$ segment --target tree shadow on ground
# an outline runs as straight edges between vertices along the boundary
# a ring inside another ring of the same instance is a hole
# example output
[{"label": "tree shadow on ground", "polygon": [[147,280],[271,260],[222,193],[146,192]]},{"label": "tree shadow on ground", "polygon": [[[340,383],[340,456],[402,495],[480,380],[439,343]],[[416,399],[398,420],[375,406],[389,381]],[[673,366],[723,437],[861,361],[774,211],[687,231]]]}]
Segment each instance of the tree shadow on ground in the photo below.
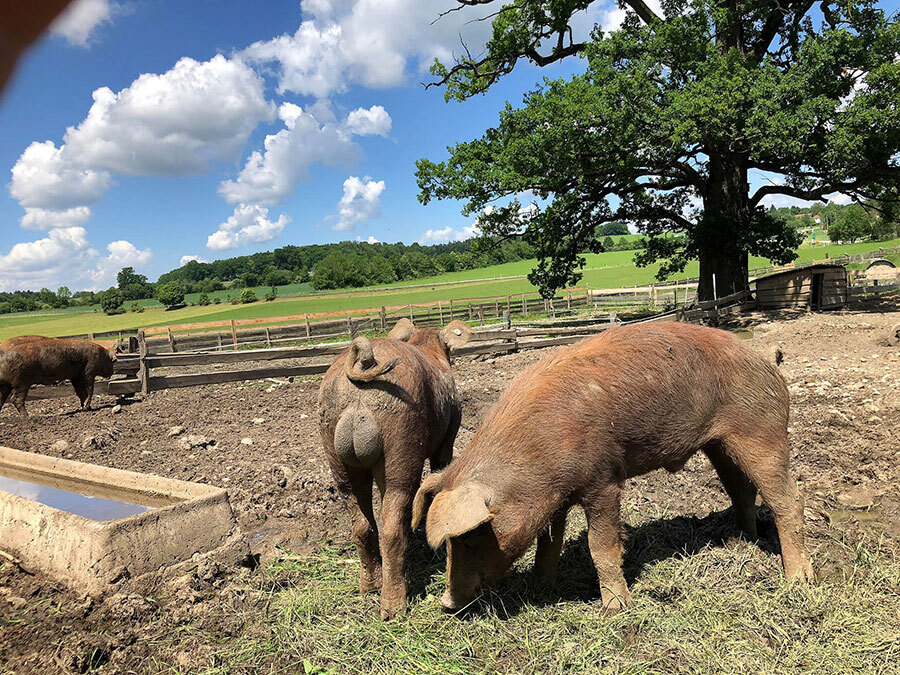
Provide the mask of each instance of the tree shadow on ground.
[{"label": "tree shadow on ground", "polygon": [[[490,590],[463,612],[459,616],[484,614],[490,612],[502,618],[511,618],[531,607],[542,607],[564,601],[597,602],[600,597],[600,588],[588,546],[587,531],[583,530],[578,537],[566,542],[560,560],[557,588],[551,588],[538,582],[530,569],[514,569],[495,588]],[[634,583],[648,566],[679,555],[692,556],[709,546],[723,546],[729,540],[739,536],[732,509],[728,508],[700,518],[693,516],[680,516],[650,521],[635,527],[625,526],[623,571],[628,585]],[[755,542],[763,550],[772,555],[780,554],[780,549],[771,513],[763,506],[757,517],[759,539]],[[413,584],[410,582],[410,593],[413,598]],[[429,583],[431,579],[426,577],[424,584]]]}]

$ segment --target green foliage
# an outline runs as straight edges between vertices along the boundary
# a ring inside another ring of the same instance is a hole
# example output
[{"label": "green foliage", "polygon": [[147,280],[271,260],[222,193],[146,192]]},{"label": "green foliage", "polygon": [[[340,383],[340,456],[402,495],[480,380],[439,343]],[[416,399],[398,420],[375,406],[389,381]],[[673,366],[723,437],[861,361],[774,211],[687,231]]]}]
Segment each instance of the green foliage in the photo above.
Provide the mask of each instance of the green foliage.
[{"label": "green foliage", "polygon": [[848,241],[852,243],[860,239],[869,238],[873,235],[873,224],[874,218],[859,205],[852,205],[842,211],[836,220],[828,229],[829,238],[834,241]]},{"label": "green foliage", "polygon": [[254,291],[249,288],[245,288],[242,292],[239,297],[240,303],[245,304],[256,302],[258,299]]},{"label": "green foliage", "polygon": [[145,308],[137,302],[132,302],[129,307],[129,311],[136,313],[143,313]]},{"label": "green foliage", "polygon": [[265,293],[264,299],[267,303],[276,299],[278,294],[277,289],[274,284],[266,294]]},{"label": "green foliage", "polygon": [[206,306],[210,304],[209,296],[206,292],[202,292],[199,296],[197,300],[197,304],[201,306]]},{"label": "green foliage", "polygon": [[604,251],[610,251],[615,249],[615,243],[611,236],[606,236],[603,240],[602,244]]},{"label": "green foliage", "polygon": [[170,309],[184,305],[185,293],[184,289],[180,283],[173,281],[158,286],[157,291],[157,298],[161,304]]},{"label": "green foliage", "polygon": [[123,305],[124,299],[120,290],[116,287],[112,287],[107,290],[97,294],[101,309],[108,315],[118,314],[124,312]]},{"label": "green foliage", "polygon": [[[520,236],[535,248],[540,263],[530,278],[546,293],[579,279],[584,252],[598,250],[597,227],[616,220],[633,224],[647,239],[639,264],[661,262],[660,279],[682,269],[690,259],[700,259],[701,297],[707,297],[713,272],[718,276],[720,293],[747,285],[747,255],[760,255],[780,264],[792,260],[801,238],[794,227],[761,208],[762,199],[776,194],[816,200],[837,190],[857,198],[897,199],[900,135],[900,27],[870,0],[825,4],[824,22],[812,13],[810,2],[784,9],[776,3],[725,3],[697,0],[663,3],[664,15],[657,16],[638,0],[622,0],[627,15],[620,29],[607,35],[597,29],[586,43],[573,44],[569,28],[575,14],[595,3],[518,0],[500,10],[500,3],[478,2],[493,19],[493,35],[482,58],[463,57],[450,67],[438,64],[432,69],[449,98],[464,99],[486,90],[524,58],[542,66],[577,52],[586,60],[586,70],[568,79],[548,80],[526,96],[522,108],[505,105],[497,125],[478,139],[451,147],[449,161],[418,160],[417,175],[422,203],[435,199],[464,199],[464,215],[479,214],[507,198],[512,200],[479,220],[488,237]],[[773,171],[785,179],[749,192],[750,171]],[[524,214],[515,196],[527,190],[547,203]]]},{"label": "green foliage", "polygon": [[626,224],[618,221],[614,221],[605,223],[597,227],[596,232],[596,236],[617,235],[628,235],[630,232]]},{"label": "green foliage", "polygon": [[217,297],[213,300],[213,304],[215,304],[217,305],[221,303],[221,299],[218,297]]}]

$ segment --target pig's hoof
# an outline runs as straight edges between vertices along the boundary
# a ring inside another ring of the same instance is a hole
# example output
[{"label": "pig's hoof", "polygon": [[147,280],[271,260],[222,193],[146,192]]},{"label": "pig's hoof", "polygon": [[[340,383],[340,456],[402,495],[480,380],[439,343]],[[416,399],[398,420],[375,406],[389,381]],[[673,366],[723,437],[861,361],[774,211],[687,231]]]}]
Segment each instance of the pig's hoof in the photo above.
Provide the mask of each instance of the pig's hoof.
[{"label": "pig's hoof", "polygon": [[798,583],[802,584],[813,583],[815,582],[815,575],[811,564],[809,560],[804,558],[793,569],[786,571],[786,578],[791,583]]},{"label": "pig's hoof", "polygon": [[603,613],[607,616],[612,616],[632,606],[632,601],[629,593],[626,589],[616,593],[604,590],[602,594]]},{"label": "pig's hoof", "polygon": [[394,608],[382,607],[380,613],[380,617],[382,621],[388,621],[404,614],[406,610],[405,603]]}]

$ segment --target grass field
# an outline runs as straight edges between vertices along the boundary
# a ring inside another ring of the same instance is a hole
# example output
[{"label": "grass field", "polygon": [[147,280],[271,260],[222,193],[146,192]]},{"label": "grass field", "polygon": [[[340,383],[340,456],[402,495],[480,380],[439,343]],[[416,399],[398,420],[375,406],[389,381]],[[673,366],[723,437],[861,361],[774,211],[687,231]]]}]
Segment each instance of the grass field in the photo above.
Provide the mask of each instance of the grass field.
[{"label": "grass field", "polygon": [[[480,269],[455,272],[382,287],[314,293],[307,283],[279,287],[279,299],[272,302],[259,302],[246,305],[231,305],[224,298],[239,291],[222,291],[210,294],[210,298],[219,297],[224,304],[188,307],[167,312],[154,300],[139,301],[146,309],[140,313],[127,312],[116,316],[106,316],[96,308],[15,314],[0,316],[0,340],[26,333],[38,333],[52,336],[112,331],[204,321],[285,316],[322,312],[336,312],[385,306],[521,294],[537,290],[523,277],[532,270],[535,260],[524,260]],[[635,251],[617,251],[599,254],[587,254],[583,280],[579,283],[594,288],[613,288],[642,285],[655,280],[656,266],[637,268],[633,263]],[[877,249],[900,246],[900,239],[884,242],[821,246],[803,246],[798,250],[800,262],[861,253]],[[698,275],[698,263],[692,262],[675,280]],[[770,264],[763,258],[751,258],[750,267],[764,267]],[[260,298],[269,288],[259,286],[256,291]],[[187,297],[188,302],[196,301],[196,294]]]},{"label": "grass field", "polygon": [[900,567],[892,552],[871,541],[846,551],[852,566],[841,575],[809,586],[785,584],[777,557],[748,542],[732,541],[726,547],[706,545],[685,554],[673,553],[664,543],[683,535],[701,538],[701,534],[670,530],[693,527],[686,518],[664,524],[648,523],[639,538],[654,543],[626,562],[626,577],[640,577],[631,586],[635,607],[610,618],[598,612],[598,586],[587,548],[583,520],[568,537],[562,559],[558,592],[534,586],[529,560],[522,560],[489,598],[459,617],[442,613],[437,599],[444,587],[444,562],[431,552],[413,551],[410,589],[414,593],[408,616],[386,623],[378,619],[378,594],[358,595],[358,567],[353,550],[327,550],[315,557],[295,555],[288,551],[267,569],[265,612],[259,621],[268,628],[220,647],[211,673],[270,671],[274,664],[302,664],[305,673],[642,673],[893,673],[900,653],[900,619],[895,606]]}]

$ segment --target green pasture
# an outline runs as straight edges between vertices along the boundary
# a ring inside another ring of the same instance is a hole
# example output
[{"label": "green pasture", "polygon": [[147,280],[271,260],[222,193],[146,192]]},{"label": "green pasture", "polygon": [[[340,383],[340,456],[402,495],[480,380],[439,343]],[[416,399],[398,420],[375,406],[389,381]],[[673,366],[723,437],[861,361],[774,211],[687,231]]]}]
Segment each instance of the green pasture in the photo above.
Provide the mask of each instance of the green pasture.
[{"label": "green pasture", "polygon": [[[474,270],[460,271],[388,286],[315,293],[307,284],[297,284],[278,288],[279,298],[272,302],[259,301],[248,305],[231,305],[227,298],[239,294],[238,290],[222,291],[209,294],[211,300],[217,297],[222,301],[220,305],[190,306],[166,312],[155,300],[139,301],[145,311],[106,317],[97,307],[47,312],[0,315],[0,340],[26,333],[38,333],[51,336],[122,330],[196,322],[251,318],[263,318],[325,312],[338,312],[379,307],[521,294],[537,290],[524,277],[534,266],[535,260],[525,260]],[[615,251],[599,254],[585,254],[586,263],[581,284],[594,288],[613,288],[643,285],[655,280],[656,266],[637,268],[633,262],[635,251]],[[857,254],[879,249],[900,246],[900,239],[884,242],[864,242],[855,244],[803,246],[798,250],[800,262]],[[674,280],[698,275],[698,263],[688,264],[685,273],[673,276]],[[750,267],[764,267],[770,264],[763,258],[751,258]],[[267,290],[267,286],[254,289],[260,298]],[[198,293],[186,297],[188,302],[196,301]]]}]

